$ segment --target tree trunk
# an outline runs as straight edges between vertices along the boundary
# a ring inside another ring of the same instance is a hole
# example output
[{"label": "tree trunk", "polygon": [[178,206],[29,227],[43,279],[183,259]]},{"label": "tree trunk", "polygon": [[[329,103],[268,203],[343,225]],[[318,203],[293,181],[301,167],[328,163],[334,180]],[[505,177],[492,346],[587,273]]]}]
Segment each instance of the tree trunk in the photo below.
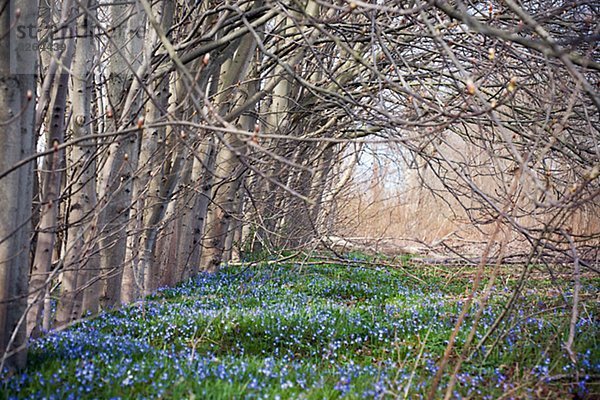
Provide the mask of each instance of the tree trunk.
[{"label": "tree trunk", "polygon": [[[216,181],[222,180],[224,184],[220,184],[215,187],[213,194],[214,205],[212,218],[206,228],[208,244],[203,249],[203,255],[201,261],[201,269],[208,272],[214,272],[218,270],[223,254],[225,241],[231,215],[234,210],[235,191],[239,182],[239,177],[241,173],[241,164],[237,156],[243,154],[247,151],[246,145],[236,133],[226,133],[223,138],[223,143],[217,157],[215,172]],[[226,73],[223,79],[223,86],[225,90],[221,93],[219,104],[223,105],[220,110],[221,115],[225,115],[231,110],[234,100],[241,98],[236,88],[247,75],[257,44],[254,36],[248,34],[242,40],[229,66],[225,69]],[[256,6],[262,2],[255,2]]]},{"label": "tree trunk", "polygon": [[201,241],[203,236],[212,189],[213,175],[217,153],[214,135],[205,138],[198,148],[194,156],[190,182],[194,190],[183,206],[184,213],[181,218],[180,236],[177,254],[178,258],[177,263],[177,279],[182,280],[197,273],[201,254]]},{"label": "tree trunk", "polygon": [[[168,197],[176,184],[181,154],[175,151],[175,156],[172,164],[165,163],[165,158],[172,155],[167,151],[165,127],[155,127],[143,131],[138,163],[140,167],[137,178],[133,181],[133,198],[135,202],[130,223],[128,242],[126,253],[122,289],[123,301],[130,302],[152,291],[156,285],[156,268],[158,264],[153,261],[159,222],[164,216],[168,202]],[[151,92],[155,96],[147,103],[145,123],[150,124],[161,121],[166,113],[169,99],[169,75],[160,78],[151,84]],[[164,32],[169,30],[173,20],[173,3],[169,1],[161,1],[153,5],[151,18],[158,18]],[[152,57],[152,51],[157,41],[156,31],[149,28],[145,43],[144,63],[149,64]],[[164,175],[168,172],[172,174],[170,180]],[[171,138],[174,145],[178,139]]]},{"label": "tree trunk", "polygon": [[[0,261],[0,353],[2,357],[0,364],[0,371],[5,365],[10,369],[24,367],[26,359],[26,350],[20,347],[25,344],[26,336],[25,313],[27,302],[30,255],[31,216],[33,181],[33,164],[32,162],[0,179]],[[20,10],[19,23],[25,26],[37,26],[38,6],[37,1],[25,0],[14,0],[0,9],[0,57],[0,122],[3,126],[2,144],[0,148],[0,171],[6,171],[22,159],[30,156],[34,150],[35,103],[37,53],[26,48],[36,48],[37,42],[36,32],[31,36],[20,38],[15,34],[14,24],[17,18],[16,10]]]},{"label": "tree trunk", "polygon": [[[95,10],[96,0],[88,0],[86,10],[82,10],[77,22],[77,37],[76,58],[73,68],[73,88],[72,93],[73,115],[71,125],[74,138],[82,138],[92,134],[91,107],[93,100],[92,90],[93,92],[94,79],[92,67],[94,63],[93,40],[93,22],[96,15]],[[84,212],[88,220],[85,228],[86,240],[89,244],[90,256],[83,275],[85,289],[82,294],[82,312],[93,314],[98,313],[102,286],[100,281],[101,277],[99,252],[97,242],[97,219],[95,212],[97,205],[96,180],[95,174],[96,168],[96,142],[87,141],[84,155],[80,154],[86,162],[85,172],[80,176],[83,192],[88,197],[84,203]],[[78,125],[80,121],[85,121],[83,126]],[[93,15],[87,16],[88,11]]]},{"label": "tree trunk", "polygon": [[[40,217],[37,240],[31,275],[30,274],[29,289],[27,327],[28,336],[38,336],[40,332],[47,286],[51,284],[50,273],[55,244],[58,225],[58,217],[62,172],[64,165],[64,151],[58,149],[58,145],[64,142],[65,116],[66,103],[69,81],[69,73],[63,69],[55,78],[49,107],[50,111],[47,135],[46,136],[46,150],[55,149],[53,153],[48,155],[44,158],[43,169],[40,173],[41,198]],[[70,68],[72,56],[72,42],[69,42],[69,47],[63,56],[61,61],[66,69]]]},{"label": "tree trunk", "polygon": [[[96,205],[95,176],[95,146],[91,139],[72,146],[68,154],[69,187],[71,191],[70,204],[67,213],[67,232],[62,279],[61,297],[57,306],[56,319],[57,326],[62,326],[81,317],[84,310],[84,296],[82,291],[85,287],[87,299],[85,306],[92,312],[96,312],[99,295],[97,285],[88,286],[91,280],[97,279],[98,269],[95,251],[96,222],[94,218]],[[90,134],[90,116],[92,75],[91,70],[93,56],[91,38],[91,20],[86,11],[93,9],[91,0],[80,11],[76,21],[77,33],[71,83],[71,97],[73,114],[70,125],[71,136],[75,139],[87,138]]]},{"label": "tree trunk", "polygon": [[[106,205],[100,215],[98,227],[102,233],[100,241],[100,266],[102,274],[107,277],[104,282],[101,303],[104,308],[111,308],[122,302],[130,299],[121,299],[121,293],[127,241],[127,227],[132,196],[132,181],[137,165],[139,132],[132,134],[116,136],[111,142],[108,157],[101,175],[99,190],[101,203]],[[126,3],[115,3],[111,8],[113,30],[111,49],[117,53],[111,58],[109,63],[108,98],[111,115],[108,117],[106,127],[108,131],[116,132],[121,125],[126,126],[136,123],[139,107],[139,95],[134,88],[138,85],[133,81],[133,68],[139,66],[141,56],[140,51],[142,39],[139,30],[143,23],[143,12]],[[125,285],[135,284],[129,281]]]}]

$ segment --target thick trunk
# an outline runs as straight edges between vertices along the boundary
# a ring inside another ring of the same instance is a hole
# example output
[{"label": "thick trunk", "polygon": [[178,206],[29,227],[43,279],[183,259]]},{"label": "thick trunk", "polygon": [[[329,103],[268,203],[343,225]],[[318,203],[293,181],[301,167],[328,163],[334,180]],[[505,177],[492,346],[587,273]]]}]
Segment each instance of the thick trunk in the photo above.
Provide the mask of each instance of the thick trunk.
[{"label": "thick trunk", "polygon": [[[0,261],[0,353],[2,357],[0,369],[7,365],[9,369],[24,367],[26,359],[26,351],[21,346],[25,344],[26,336],[25,312],[27,303],[28,283],[30,256],[31,215],[33,180],[33,163],[30,163],[0,179]],[[0,121],[3,130],[2,141],[0,148],[0,171],[5,171],[14,166],[18,161],[31,155],[34,150],[34,131],[35,109],[34,102],[36,86],[36,52],[20,49],[16,46],[35,48],[37,41],[35,34],[19,39],[15,33],[14,24],[17,17],[16,10],[20,10],[19,23],[25,26],[37,26],[38,3],[34,1],[15,0],[0,10],[0,59]],[[7,355],[15,351],[11,357]]]}]

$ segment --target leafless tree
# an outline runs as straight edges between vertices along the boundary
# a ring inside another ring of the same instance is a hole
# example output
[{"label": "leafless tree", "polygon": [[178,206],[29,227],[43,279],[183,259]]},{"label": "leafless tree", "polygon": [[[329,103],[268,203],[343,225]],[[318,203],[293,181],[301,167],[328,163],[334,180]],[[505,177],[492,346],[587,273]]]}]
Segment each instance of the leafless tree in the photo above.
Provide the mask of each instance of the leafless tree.
[{"label": "leafless tree", "polygon": [[[35,336],[52,327],[64,326],[84,315],[140,299],[162,285],[172,285],[201,271],[216,272],[222,264],[245,256],[244,252],[273,253],[283,249],[313,249],[349,232],[348,222],[365,211],[363,201],[386,205],[389,187],[359,184],[363,160],[387,159],[385,171],[397,170],[404,180],[399,197],[414,211],[427,201],[434,206],[420,215],[447,210],[453,227],[435,243],[455,253],[459,232],[484,239],[477,262],[502,262],[513,242],[521,242],[522,281],[492,330],[509,314],[533,263],[543,265],[551,276],[558,262],[572,262],[576,283],[582,271],[598,272],[599,213],[597,202],[600,170],[599,123],[598,7],[593,1],[567,2],[399,2],[243,0],[233,2],[168,0],[109,3],[98,1],[58,2],[62,7],[50,7],[53,25],[39,31],[63,46],[51,51],[29,52],[13,51],[20,42],[17,33],[22,23],[37,25],[38,10],[24,0],[3,2],[1,35],[3,60],[0,123],[6,132],[0,159],[0,299],[0,343],[6,356],[25,343],[24,329]],[[429,395],[433,398],[455,345],[452,337]],[[490,332],[476,344],[471,336],[452,372],[490,337]],[[570,326],[576,324],[580,298],[570,298]],[[409,226],[410,212],[385,221]],[[34,164],[39,188],[32,218]],[[574,329],[564,347],[572,358]],[[470,310],[478,280],[461,316]],[[365,187],[379,188],[369,200]],[[43,76],[35,76],[38,55]],[[51,315],[51,301],[58,301],[56,315]]]}]

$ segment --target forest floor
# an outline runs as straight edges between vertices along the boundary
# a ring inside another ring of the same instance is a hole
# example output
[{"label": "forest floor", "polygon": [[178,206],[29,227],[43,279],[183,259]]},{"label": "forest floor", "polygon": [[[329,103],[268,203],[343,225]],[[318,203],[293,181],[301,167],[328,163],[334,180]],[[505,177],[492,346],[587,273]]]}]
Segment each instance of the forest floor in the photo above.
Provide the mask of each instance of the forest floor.
[{"label": "forest floor", "polygon": [[[278,264],[248,267],[227,267],[215,275],[201,275],[177,287],[162,289],[144,301],[78,323],[60,332],[52,332],[30,344],[28,369],[18,375],[0,377],[0,398],[45,398],[52,399],[117,398],[230,399],[234,398],[305,399],[361,398],[424,398],[432,381],[475,274],[474,267],[425,266],[405,260],[402,268],[375,266],[355,257],[352,262],[337,264],[323,262]],[[600,394],[600,329],[598,301],[600,282],[597,278],[584,278],[574,351],[577,359],[573,364],[564,348],[569,329],[571,280],[559,277],[554,283],[540,278],[527,280],[510,316],[502,321],[486,342],[461,367],[451,398],[490,399],[552,398],[556,399],[597,398]],[[521,268],[513,266],[499,272],[489,304],[483,308],[473,344],[484,336],[511,297]],[[474,307],[468,314],[440,386],[441,399],[478,309]]]}]

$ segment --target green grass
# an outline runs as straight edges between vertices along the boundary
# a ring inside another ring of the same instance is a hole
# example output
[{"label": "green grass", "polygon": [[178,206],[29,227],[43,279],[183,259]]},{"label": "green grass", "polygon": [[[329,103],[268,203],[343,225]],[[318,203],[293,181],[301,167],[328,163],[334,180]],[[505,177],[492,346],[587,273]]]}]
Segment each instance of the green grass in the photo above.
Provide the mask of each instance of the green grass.
[{"label": "green grass", "polygon": [[[455,267],[443,269],[416,268],[405,260],[410,276],[401,269],[371,268],[352,265],[308,265],[290,264],[249,268],[226,268],[215,276],[202,275],[175,288],[162,289],[141,303],[85,321],[65,331],[50,334],[31,344],[27,371],[2,380],[0,398],[285,398],[313,399],[422,397],[426,394],[473,277],[473,268],[466,268],[457,276]],[[576,338],[577,363],[573,364],[562,347],[567,337],[569,310],[552,290],[569,290],[570,281],[553,282],[530,280],[514,310],[485,345],[461,370],[453,398],[497,398],[508,393],[508,398],[560,398],[593,397],[600,372],[600,352],[598,348],[598,306],[592,300],[584,301]],[[515,278],[508,276],[495,291],[490,304],[486,306],[476,337],[480,339],[510,297]],[[475,313],[472,309],[459,335],[452,365],[468,333]],[[597,297],[598,279],[585,279],[584,298]],[[439,389],[447,386],[447,373]]]}]

